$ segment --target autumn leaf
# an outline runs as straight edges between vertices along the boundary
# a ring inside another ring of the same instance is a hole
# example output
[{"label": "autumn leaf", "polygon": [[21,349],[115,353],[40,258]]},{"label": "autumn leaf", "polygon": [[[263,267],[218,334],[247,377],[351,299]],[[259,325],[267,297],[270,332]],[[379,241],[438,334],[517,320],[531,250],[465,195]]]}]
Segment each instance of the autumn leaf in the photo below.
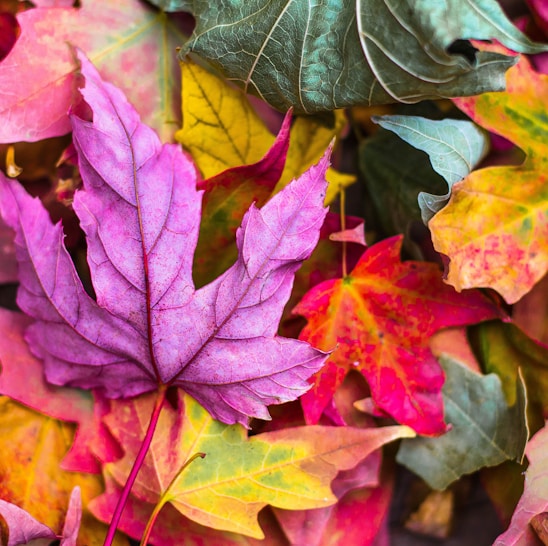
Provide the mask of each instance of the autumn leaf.
[{"label": "autumn leaf", "polygon": [[49,527],[39,522],[24,510],[11,503],[9,503],[0,499],[0,519],[7,525],[7,530],[0,526],[0,537],[3,545],[10,546],[16,546],[29,543],[31,540],[43,538],[48,539],[55,539],[56,535]]},{"label": "autumn leaf", "polygon": [[[133,489],[134,496],[149,503],[168,502],[188,518],[208,527],[240,533],[259,538],[264,536],[257,522],[257,514],[267,504],[293,510],[327,506],[337,502],[329,486],[339,470],[350,469],[374,450],[395,439],[414,435],[408,427],[394,427],[363,429],[351,427],[298,427],[255,435],[248,439],[244,428],[240,425],[227,426],[213,419],[203,408],[187,395],[184,399],[180,395],[178,411],[166,406],[159,418],[158,429]],[[148,396],[135,399],[112,402],[113,411],[105,420],[125,451],[124,459],[105,465],[105,470],[120,484],[125,483],[146,429],[155,397]],[[192,462],[190,467],[180,472],[185,462],[196,453],[204,453],[206,457]]]},{"label": "autumn leaf", "polygon": [[13,231],[10,229],[0,220],[0,284],[17,282],[17,267],[15,255],[15,248],[13,242]]},{"label": "autumn leaf", "polygon": [[21,284],[17,304],[37,320],[26,332],[33,352],[44,360],[47,380],[56,384],[102,389],[110,397],[126,397],[157,389],[161,385],[176,385],[195,396],[218,420],[246,423],[248,416],[269,418],[265,406],[294,399],[310,387],[306,379],[322,365],[327,355],[304,342],[275,336],[279,319],[290,293],[294,273],[315,247],[326,211],[323,206],[327,157],[259,209],[250,207],[236,236],[239,253],[238,262],[212,283],[195,292],[192,280],[192,257],[198,235],[201,193],[195,189],[196,179],[193,166],[176,145],[161,145],[155,133],[144,125],[118,89],[102,82],[91,64],[82,56],[82,71],[87,81],[82,95],[93,110],[94,122],[72,117],[74,140],[78,152],[84,190],[76,193],[73,204],[87,238],[89,262],[97,303],[86,294],[62,243],[60,226],[51,226],[43,207],[15,183],[0,179],[0,209],[6,223],[16,231]]},{"label": "autumn leaf", "polygon": [[[80,488],[84,507],[94,497],[102,493],[102,481],[99,475],[63,471],[59,465],[73,439],[74,426],[40,414],[2,396],[0,400],[0,448],[3,455],[0,461],[0,488],[3,501],[14,504],[29,513],[32,517],[60,534],[66,519],[66,511],[72,491],[76,485]],[[107,528],[84,509],[77,545],[98,546],[102,543]],[[115,543],[118,546],[127,546],[127,541],[119,537]],[[70,516],[67,531],[73,530],[76,523]]]},{"label": "autumn leaf", "polygon": [[538,543],[535,533],[530,525],[531,517],[548,510],[548,503],[547,456],[548,452],[546,448],[547,436],[547,430],[546,425],[530,440],[526,447],[525,452],[529,462],[529,466],[525,473],[525,483],[524,492],[517,506],[508,529],[496,539],[493,546],[530,546]]},{"label": "autumn leaf", "polygon": [[545,244],[548,239],[546,167],[547,163],[546,144],[548,133],[545,117],[546,103],[548,99],[548,77],[535,72],[526,58],[521,56],[517,65],[507,72],[507,91],[500,93],[491,93],[454,101],[459,107],[481,126],[506,138],[518,145],[526,154],[526,160],[519,166],[494,166],[474,171],[462,181],[453,186],[453,194],[449,204],[429,222],[435,249],[450,258],[447,281],[458,290],[473,287],[490,287],[498,291],[508,303],[516,303],[548,270],[548,252]]},{"label": "autumn leaf", "polygon": [[[199,65],[189,61],[181,63],[183,126],[174,136],[192,156],[204,178],[211,178],[228,169],[257,163],[273,145],[274,138],[252,106],[245,95]],[[332,129],[310,116],[300,116],[295,119],[291,129],[291,138],[283,172],[275,190],[280,190],[318,161],[334,138],[339,136],[346,123],[346,118],[342,110],[335,113],[335,122]],[[326,195],[326,204],[331,203],[341,189],[355,182],[355,175],[343,174],[329,167],[326,177],[329,183]]]},{"label": "autumn leaf", "polygon": [[441,328],[478,322],[500,314],[496,306],[478,292],[470,292],[460,295],[443,283],[439,269],[435,264],[408,261],[402,263],[399,256],[403,237],[397,236],[377,243],[367,250],[348,277],[323,282],[309,291],[293,312],[302,315],[309,321],[299,337],[325,350],[334,350],[326,364],[315,377],[312,389],[301,398],[307,422],[316,423],[336,390],[349,370],[359,370],[368,381],[375,403],[399,422],[411,426],[420,434],[433,435],[445,431],[441,393],[443,373],[428,346],[428,337]]},{"label": "autumn leaf", "polygon": [[470,95],[504,88],[504,72],[515,61],[503,55],[475,50],[467,40],[471,38],[482,40],[496,39],[517,51],[532,53],[543,51],[544,47],[532,43],[508,20],[496,0],[462,4],[457,0],[428,0],[394,3],[383,0],[368,0],[343,5],[318,3],[302,0],[287,3],[237,2],[222,0],[195,0],[180,8],[190,10],[196,19],[194,33],[181,50],[181,58],[191,52],[199,55],[244,89],[283,111],[292,106],[297,113],[313,113],[359,104],[380,104],[392,102],[416,102],[429,98]]},{"label": "autumn leaf", "polygon": [[171,140],[174,131],[180,124],[180,89],[175,49],[184,39],[184,34],[162,13],[147,8],[145,3],[135,0],[120,0],[114,3],[100,4],[89,0],[82,2],[82,8],[62,7],[46,7],[27,10],[17,16],[21,31],[21,36],[7,57],[0,64],[0,114],[4,120],[0,127],[0,142],[35,141],[68,133],[71,129],[68,112],[78,94],[77,87],[78,65],[69,44],[81,48],[100,69],[103,76],[123,88],[132,102],[137,105],[145,121],[156,129],[164,140]]},{"label": "autumn leaf", "polygon": [[483,376],[472,371],[450,356],[446,355],[439,359],[447,377],[443,390],[446,420],[452,428],[442,436],[435,438],[421,438],[405,441],[400,447],[396,460],[421,477],[434,489],[443,490],[464,474],[469,474],[483,467],[498,465],[506,460],[522,461],[524,449],[529,435],[526,418],[526,392],[521,377],[516,384],[515,403],[510,408],[506,402],[499,377],[495,374]]},{"label": "autumn leaf", "polygon": [[94,438],[95,429],[93,403],[91,395],[81,390],[56,387],[46,383],[43,376],[43,366],[40,360],[32,355],[24,339],[24,331],[33,321],[23,314],[0,308],[0,330],[3,334],[0,338],[0,393],[33,409],[56,419],[78,423],[75,439],[61,466],[67,470],[96,473],[100,473],[100,467],[90,448],[88,440]]}]

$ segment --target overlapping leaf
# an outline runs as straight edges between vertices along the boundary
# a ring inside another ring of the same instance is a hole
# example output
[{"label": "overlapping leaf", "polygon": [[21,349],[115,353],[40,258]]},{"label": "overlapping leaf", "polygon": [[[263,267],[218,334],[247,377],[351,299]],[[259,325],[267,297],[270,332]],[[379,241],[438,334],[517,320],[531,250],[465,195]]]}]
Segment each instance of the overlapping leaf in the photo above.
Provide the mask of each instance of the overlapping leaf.
[{"label": "overlapping leaf", "polygon": [[306,316],[308,322],[300,337],[325,350],[334,350],[327,363],[316,376],[313,388],[301,399],[308,422],[316,422],[332,397],[333,393],[349,370],[358,370],[367,378],[375,404],[400,422],[409,425],[421,434],[436,434],[445,431],[441,393],[443,373],[428,347],[428,337],[440,328],[483,321],[498,314],[496,306],[476,291],[460,295],[443,283],[439,269],[435,264],[400,261],[401,237],[393,237],[370,247],[363,255],[355,268],[346,278],[323,282],[308,292],[293,312]]},{"label": "overlapping leaf", "polygon": [[[75,439],[62,464],[67,470],[99,473],[100,469],[87,442],[94,437],[93,402],[91,394],[80,390],[55,387],[46,383],[43,377],[42,363],[31,354],[23,337],[25,330],[33,321],[21,313],[0,309],[0,330],[2,334],[0,341],[0,394],[7,395],[12,399],[53,418],[78,423]],[[88,441],[82,440],[87,437]]]},{"label": "overlapping leaf", "polygon": [[[67,507],[71,493],[75,486],[80,487],[84,506],[94,497],[102,492],[101,476],[60,470],[59,464],[73,440],[73,426],[39,414],[3,396],[0,400],[0,448],[3,455],[0,459],[0,479],[3,501],[15,504],[43,524],[60,533],[66,520]],[[79,535],[78,544],[90,546],[98,546],[103,543],[106,527],[91,516],[90,512],[84,511]],[[118,546],[127,546],[127,540],[120,538],[114,543]],[[77,522],[70,520],[73,528]]]},{"label": "overlapping leaf", "polygon": [[17,15],[22,34],[8,56],[0,64],[0,115],[3,121],[0,127],[0,142],[35,141],[68,133],[71,129],[68,112],[77,95],[77,65],[71,45],[81,47],[100,68],[103,76],[121,86],[138,109],[145,121],[156,129],[164,140],[170,140],[180,121],[180,90],[175,49],[185,37],[164,14],[153,11],[139,0],[121,0],[103,5],[92,1],[82,2],[82,8],[62,7],[47,7],[28,10]]},{"label": "overlapping leaf", "polygon": [[514,460],[521,462],[528,434],[525,410],[526,406],[526,395],[524,385],[521,378],[517,383],[514,406],[508,407],[502,390],[500,378],[495,374],[484,376],[474,373],[458,361],[450,357],[444,356],[439,360],[446,374],[446,382],[443,388],[445,411],[445,418],[453,428],[439,438],[420,438],[402,443],[396,460],[410,469],[425,480],[432,488],[442,490],[464,474],[471,473],[485,466],[493,466],[508,460]]},{"label": "overlapping leaf", "polygon": [[545,425],[528,443],[525,452],[529,462],[529,466],[525,474],[525,489],[512,518],[509,528],[494,541],[494,546],[530,546],[539,543],[530,524],[531,519],[536,515],[548,510],[548,490],[547,453],[546,443],[548,439],[548,430]]},{"label": "overlapping leaf", "polygon": [[489,140],[486,133],[469,121],[449,119],[437,120],[432,120],[416,116],[384,116],[373,119],[380,126],[393,132],[412,146],[427,153],[430,159],[433,169],[445,179],[449,187],[448,192],[444,195],[435,195],[422,191],[418,194],[418,201],[421,211],[422,220],[425,224],[444,206],[450,197],[453,184],[468,175],[487,153]]},{"label": "overlapping leaf", "polygon": [[247,422],[248,416],[269,417],[265,406],[294,399],[309,388],[306,379],[320,367],[327,356],[304,342],[276,336],[279,319],[291,290],[293,274],[314,249],[326,211],[323,207],[328,156],[261,208],[250,207],[236,236],[239,255],[237,262],[214,282],[195,292],[192,280],[192,257],[198,235],[201,192],[197,192],[194,167],[176,145],[161,145],[153,131],[142,123],[119,89],[103,82],[91,64],[81,55],[82,72],[86,79],[83,95],[93,111],[93,123],[73,116],[73,131],[85,190],[75,194],[74,207],[87,238],[89,262],[97,303],[87,295],[61,242],[61,226],[52,226],[44,209],[15,183],[0,179],[0,209],[5,220],[16,232],[21,283],[18,305],[37,320],[28,330],[28,339],[35,354],[44,359],[47,379],[54,384],[75,385],[85,388],[99,387],[110,397],[130,396],[156,389],[161,384],[179,385],[205,405],[214,416],[226,422]]},{"label": "overlapping leaf", "polygon": [[[337,500],[331,492],[330,484],[338,471],[352,468],[374,450],[395,439],[415,435],[409,427],[395,427],[360,429],[352,427],[297,427],[259,434],[248,439],[244,428],[239,425],[228,426],[216,421],[190,397],[180,398],[178,411],[166,406],[160,417],[159,428],[133,490],[133,495],[149,503],[168,502],[190,519],[207,526],[262,538],[263,534],[257,522],[257,514],[267,504],[293,510],[322,507],[334,504]],[[125,482],[142,440],[154,400],[149,396],[122,402],[113,402],[113,411],[107,418],[109,427],[125,449],[125,457],[119,461],[104,466],[120,485]],[[205,458],[196,460],[180,474],[181,468],[187,460],[198,452],[205,453]]]},{"label": "overlapping leaf", "polygon": [[[183,83],[182,88],[183,128],[174,135],[191,154],[204,178],[212,178],[227,169],[257,163],[272,145],[274,138],[243,93],[229,86],[226,82],[189,60],[181,65]],[[344,112],[335,112],[335,122],[332,128],[327,127],[319,121],[309,116],[299,116],[292,125],[290,142],[281,176],[275,191],[279,190],[318,161],[332,140],[340,134],[346,122]],[[329,168],[326,175],[329,184],[326,196],[326,204],[330,203],[341,189],[355,182],[355,177]]]},{"label": "overlapping leaf", "polygon": [[518,166],[490,167],[473,172],[461,182],[453,185],[453,195],[448,205],[431,220],[429,225],[436,250],[450,257],[447,281],[459,290],[472,287],[491,287],[498,291],[508,303],[515,303],[548,271],[548,185],[546,181],[548,128],[545,117],[546,105],[548,98],[548,77],[534,72],[528,60],[523,57],[507,74],[507,91],[503,93],[489,93],[475,97],[456,100],[456,104],[482,126],[503,136],[521,147],[527,156],[523,164]]},{"label": "overlapping leaf", "polygon": [[476,52],[466,40],[472,38],[480,40],[496,39],[517,51],[535,53],[543,50],[541,46],[534,45],[511,24],[495,0],[475,0],[464,4],[457,0],[366,0],[342,5],[339,1],[316,3],[306,0],[273,3],[260,0],[234,2],[230,0],[195,0],[179,5],[183,9],[189,9],[198,21],[192,37],[183,47],[181,56],[191,51],[200,55],[247,91],[256,94],[280,110],[294,107],[296,112],[309,113],[334,109],[360,103],[375,104],[398,101],[415,102],[427,98],[470,95],[504,88],[504,71],[515,62],[506,56],[488,52]]}]

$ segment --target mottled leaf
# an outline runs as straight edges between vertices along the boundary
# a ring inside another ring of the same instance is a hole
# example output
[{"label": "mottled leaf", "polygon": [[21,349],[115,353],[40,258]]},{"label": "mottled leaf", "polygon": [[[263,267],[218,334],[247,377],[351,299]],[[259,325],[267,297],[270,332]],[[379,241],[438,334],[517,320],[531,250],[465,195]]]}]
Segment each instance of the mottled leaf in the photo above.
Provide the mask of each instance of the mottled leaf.
[{"label": "mottled leaf", "polygon": [[375,403],[399,422],[413,427],[420,434],[439,434],[445,430],[441,392],[443,373],[428,347],[428,337],[440,328],[482,321],[498,314],[497,307],[477,291],[460,295],[443,283],[439,269],[435,264],[400,260],[402,236],[385,240],[370,247],[362,256],[357,265],[347,277],[323,282],[309,291],[293,312],[302,315],[309,321],[299,337],[325,350],[334,350],[326,364],[315,377],[314,387],[301,399],[308,423],[317,422],[332,396],[348,371],[353,369],[361,372],[368,381]]},{"label": "mottled leaf", "polygon": [[548,250],[546,244],[548,237],[548,187],[546,183],[548,127],[545,114],[548,97],[548,77],[535,72],[523,56],[507,74],[507,90],[502,93],[491,93],[455,101],[457,105],[481,126],[514,142],[526,153],[526,160],[519,166],[496,166],[474,171],[461,182],[454,184],[450,203],[429,222],[435,248],[450,258],[446,280],[458,290],[473,287],[490,287],[498,291],[508,303],[517,302],[548,271]]},{"label": "mottled leaf", "polygon": [[446,420],[452,428],[442,436],[435,438],[420,438],[404,441],[398,450],[397,461],[407,467],[426,481],[432,488],[442,490],[463,475],[471,473],[485,466],[494,466],[508,460],[521,461],[528,436],[526,417],[526,392],[522,380],[517,381],[516,403],[508,408],[499,377],[495,374],[483,376],[475,373],[450,356],[441,356],[440,362],[445,372],[446,380],[443,390]]},{"label": "mottled leaf", "polygon": [[321,367],[327,355],[304,342],[276,336],[278,323],[291,290],[294,273],[314,249],[326,211],[323,206],[328,155],[259,210],[253,205],[246,214],[236,235],[239,256],[235,264],[215,281],[195,292],[192,280],[192,257],[198,235],[201,194],[196,188],[195,168],[176,145],[162,145],[154,132],[143,124],[120,90],[102,81],[90,62],[80,56],[86,82],[82,94],[93,111],[93,123],[75,116],[71,119],[84,190],[76,193],[73,205],[87,238],[89,264],[97,302],[86,294],[62,243],[61,225],[52,226],[40,203],[30,198],[18,184],[0,178],[0,210],[7,224],[15,230],[21,283],[17,304],[37,320],[26,332],[34,353],[44,360],[47,381],[57,384],[101,389],[110,397],[132,396],[157,389],[159,385],[178,385],[204,404],[214,417],[229,423],[247,423],[248,416],[268,418],[266,406],[295,399],[310,387],[306,379]]},{"label": "mottled leaf", "polygon": [[[245,429],[239,425],[228,426],[216,421],[190,397],[180,397],[178,411],[165,406],[160,417],[157,433],[133,489],[133,495],[149,503],[168,502],[189,518],[203,525],[262,538],[263,534],[257,522],[257,514],[267,504],[293,510],[328,506],[337,502],[329,486],[338,471],[350,469],[380,446],[397,438],[414,436],[413,431],[407,427],[394,427],[363,429],[351,427],[324,427],[318,426],[298,427],[263,433],[247,438]],[[125,450],[124,459],[104,466],[120,485],[125,482],[142,441],[154,400],[150,395],[129,401],[113,402],[113,411],[107,418],[108,425]],[[180,474],[180,469],[189,458],[199,452],[205,454],[205,458],[196,460]]]},{"label": "mottled leaf", "polygon": [[316,3],[306,0],[273,3],[260,0],[237,2],[230,0],[194,0],[189,8],[197,20],[194,33],[181,51],[182,58],[190,52],[197,53],[246,91],[257,95],[281,111],[293,107],[297,113],[310,113],[335,109],[361,103],[376,104],[399,101],[415,102],[428,98],[470,95],[504,88],[504,72],[515,60],[495,53],[477,52],[466,40],[472,38],[483,40],[495,39],[518,51],[533,53],[543,50],[542,46],[533,44],[513,26],[495,0],[477,0],[464,4],[458,1],[428,0],[366,0],[342,5],[339,1]]},{"label": "mottled leaf", "polygon": [[548,450],[546,444],[548,440],[548,430],[545,425],[528,443],[525,452],[530,465],[525,473],[525,483],[524,492],[517,506],[508,529],[496,539],[493,546],[530,546],[538,544],[538,540],[533,529],[530,525],[530,521],[535,515],[548,510],[548,484],[547,461]]},{"label": "mottled leaf", "polygon": [[21,36],[5,60],[0,63],[0,111],[3,121],[0,127],[0,142],[35,141],[68,133],[71,129],[68,112],[77,95],[78,66],[71,45],[80,47],[100,69],[103,76],[123,88],[146,122],[154,127],[164,140],[170,140],[180,121],[180,90],[175,49],[184,39],[184,35],[164,14],[153,11],[142,2],[135,0],[119,0],[113,3],[101,4],[89,0],[82,2],[82,8],[62,7],[46,7],[28,10],[17,15],[22,31]]},{"label": "mottled leaf", "polygon": [[[210,178],[227,169],[258,162],[272,145],[275,139],[253,108],[245,95],[202,67],[189,61],[182,64],[182,89],[183,127],[174,136],[191,154],[204,178]],[[335,125],[331,128],[310,116],[298,116],[291,127],[291,138],[283,173],[275,190],[278,191],[318,161],[334,138],[340,134],[346,122],[344,112],[335,112]],[[326,195],[326,204],[330,203],[341,189],[355,182],[355,176],[338,172],[329,168],[326,177],[329,183]]]},{"label": "mottled leaf", "polygon": [[448,192],[444,195],[436,195],[425,192],[420,192],[418,198],[422,219],[425,224],[446,204],[450,196],[453,184],[468,175],[472,170],[483,158],[488,151],[489,141],[487,134],[472,122],[452,119],[434,120],[412,116],[383,116],[372,119],[382,127],[395,133],[406,142],[414,147],[427,153],[434,170],[445,179],[449,187]]}]

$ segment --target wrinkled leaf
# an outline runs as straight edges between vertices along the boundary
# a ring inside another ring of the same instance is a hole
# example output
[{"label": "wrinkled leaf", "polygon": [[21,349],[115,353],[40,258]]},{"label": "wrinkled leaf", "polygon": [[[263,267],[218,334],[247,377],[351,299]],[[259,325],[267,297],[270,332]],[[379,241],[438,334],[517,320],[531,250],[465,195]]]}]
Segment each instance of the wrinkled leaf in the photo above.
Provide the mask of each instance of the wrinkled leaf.
[{"label": "wrinkled leaf", "polygon": [[494,546],[530,546],[538,544],[534,531],[530,524],[532,517],[548,510],[548,475],[547,471],[548,465],[547,454],[548,429],[544,426],[528,443],[525,452],[530,465],[525,473],[525,483],[524,492],[513,515],[509,528],[495,540]]},{"label": "wrinkled leaf", "polygon": [[[413,431],[407,427],[361,429],[350,427],[297,427],[259,434],[247,439],[245,429],[239,425],[228,426],[216,421],[190,397],[180,398],[178,412],[166,406],[160,416],[157,433],[133,489],[133,495],[149,503],[157,502],[159,498],[171,504],[187,517],[203,525],[260,538],[264,536],[257,522],[257,514],[267,504],[293,510],[328,506],[337,502],[329,486],[338,471],[350,469],[370,453],[384,444],[398,438],[414,436]],[[146,429],[154,398],[149,396],[122,402],[113,402],[113,409],[106,422],[125,450],[125,458],[104,467],[121,484],[125,483]],[[180,469],[189,458],[199,452],[204,453],[206,458],[196,460],[180,474]]]},{"label": "wrinkled leaf", "polygon": [[435,248],[450,258],[447,279],[457,290],[473,287],[490,287],[498,291],[508,303],[516,303],[548,270],[548,185],[546,181],[548,128],[545,117],[548,94],[548,77],[534,72],[526,58],[522,58],[507,74],[507,90],[502,93],[491,93],[455,101],[459,107],[481,126],[514,142],[526,153],[526,159],[520,166],[496,166],[474,171],[462,181],[454,185],[451,200],[429,223]]},{"label": "wrinkled leaf", "polygon": [[525,387],[520,379],[517,383],[516,403],[512,407],[508,407],[502,390],[500,378],[495,374],[482,376],[473,372],[456,360],[449,356],[442,356],[439,361],[445,372],[446,380],[443,390],[446,421],[453,426],[448,432],[438,438],[420,438],[404,441],[398,450],[397,461],[405,466],[421,477],[434,489],[442,490],[463,475],[471,473],[485,466],[494,466],[508,460],[521,461],[528,436],[528,431],[525,412],[526,404]]},{"label": "wrinkled leaf", "polygon": [[[253,108],[245,95],[202,67],[189,61],[182,64],[182,93],[183,127],[175,136],[191,154],[204,178],[210,178],[227,169],[257,163],[272,145],[275,139]],[[276,188],[277,192],[293,179],[299,176],[319,160],[333,139],[339,136],[346,122],[344,112],[335,112],[335,125],[331,129],[309,115],[296,118],[291,129],[291,139],[283,173]],[[333,200],[340,190],[356,181],[353,175],[344,174],[329,168],[326,177],[329,183],[326,195],[326,205]]]},{"label": "wrinkled leaf", "polygon": [[103,4],[83,0],[81,8],[63,7],[46,7],[28,10],[17,15],[22,31],[21,36],[8,56],[0,65],[0,114],[4,122],[0,125],[0,142],[35,141],[68,133],[71,129],[68,112],[77,95],[78,66],[71,45],[81,48],[100,69],[103,76],[123,88],[132,102],[137,105],[145,121],[156,129],[164,140],[171,140],[174,131],[180,124],[180,90],[175,49],[185,37],[164,14],[155,12],[138,0],[124,0]]},{"label": "wrinkled leaf", "polygon": [[61,225],[52,226],[43,207],[16,183],[0,179],[0,209],[5,220],[16,232],[21,283],[17,304],[37,320],[26,332],[34,353],[44,360],[46,376],[50,383],[102,389],[110,397],[126,397],[157,389],[160,384],[178,385],[204,404],[214,417],[229,423],[247,423],[248,416],[268,418],[266,406],[295,399],[310,387],[306,379],[322,365],[327,355],[303,342],[276,336],[278,321],[291,291],[293,274],[314,249],[326,211],[323,206],[328,155],[261,209],[250,207],[236,236],[239,255],[237,262],[215,281],[195,292],[192,280],[192,257],[198,235],[201,193],[197,191],[194,167],[176,145],[162,145],[153,131],[142,123],[119,89],[102,82],[92,65],[81,55],[86,84],[82,92],[93,111],[93,122],[72,117],[74,141],[78,152],[84,190],[75,194],[73,207],[86,234],[90,269],[97,303],[86,294],[62,243]]},{"label": "wrinkled leaf", "polygon": [[183,57],[190,52],[197,53],[246,91],[255,94],[283,112],[292,106],[297,113],[310,113],[335,109],[357,104],[376,104],[399,101],[414,102],[429,98],[470,95],[504,89],[504,71],[514,63],[513,59],[492,52],[477,52],[463,40],[474,38],[480,40],[495,39],[517,51],[533,53],[543,51],[542,47],[532,43],[513,26],[495,0],[477,0],[463,5],[461,1],[425,0],[370,0],[342,5],[339,1],[316,3],[305,0],[272,3],[259,0],[236,2],[229,0],[194,0],[189,8],[197,20],[193,35],[179,54]]},{"label": "wrinkled leaf", "polygon": [[23,337],[25,330],[33,321],[21,313],[0,309],[0,363],[1,367],[0,380],[0,393],[53,418],[78,423],[75,439],[63,462],[63,467],[67,470],[97,473],[101,472],[97,461],[91,452],[88,443],[83,438],[94,438],[93,408],[93,401],[89,393],[80,390],[55,387],[46,383],[43,376],[43,367],[41,362],[31,354]]},{"label": "wrinkled leaf", "polygon": [[476,291],[460,295],[442,282],[441,273],[436,265],[423,262],[400,262],[402,238],[398,236],[380,242],[370,247],[362,256],[354,270],[345,278],[323,282],[309,291],[293,312],[302,315],[309,321],[299,337],[325,350],[334,350],[326,364],[315,377],[314,386],[302,399],[307,422],[316,423],[348,371],[354,369],[361,372],[368,381],[375,403],[399,422],[411,426],[420,434],[439,434],[445,430],[441,392],[443,373],[428,347],[428,337],[440,328],[482,321],[498,314],[497,307]]},{"label": "wrinkled leaf", "polygon": [[412,116],[383,116],[372,119],[385,129],[392,131],[409,144],[427,153],[434,170],[444,178],[450,188],[445,195],[436,195],[425,192],[419,192],[418,199],[422,219],[425,224],[446,204],[450,196],[453,184],[467,176],[482,159],[488,151],[489,141],[487,134],[470,121],[450,119],[434,120]]}]

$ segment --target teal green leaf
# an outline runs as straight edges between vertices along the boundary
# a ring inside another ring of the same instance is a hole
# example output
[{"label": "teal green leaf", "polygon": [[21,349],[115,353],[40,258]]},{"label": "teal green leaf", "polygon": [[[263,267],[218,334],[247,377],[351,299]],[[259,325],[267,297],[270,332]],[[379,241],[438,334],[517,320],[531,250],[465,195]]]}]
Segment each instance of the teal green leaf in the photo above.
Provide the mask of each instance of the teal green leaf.
[{"label": "teal green leaf", "polygon": [[515,63],[515,58],[492,52],[478,51],[467,41],[495,39],[515,51],[530,53],[545,51],[545,47],[533,43],[513,26],[495,0],[359,0],[355,2],[299,0],[193,0],[187,0],[196,19],[195,32],[179,53],[182,59],[190,52],[198,54],[232,81],[281,110],[293,107],[296,113],[314,113],[360,104],[382,104],[394,102],[416,102],[430,98],[464,96],[505,89],[504,72]]},{"label": "teal green leaf", "polygon": [[419,192],[418,199],[422,219],[425,224],[446,204],[450,197],[453,184],[465,178],[488,152],[489,140],[487,133],[471,121],[450,119],[434,120],[416,116],[404,116],[395,115],[371,118],[382,127],[395,133],[406,142],[414,147],[427,153],[430,159],[433,169],[445,179],[449,188],[445,195],[436,195],[425,192]]},{"label": "teal green leaf", "polygon": [[397,455],[397,461],[405,466],[424,479],[432,488],[442,490],[463,475],[473,472],[483,467],[496,465],[511,459],[521,462],[528,437],[528,431],[526,419],[526,392],[521,376],[516,385],[516,403],[510,408],[506,402],[499,377],[495,374],[479,375],[449,356],[441,356],[440,362],[446,374],[446,382],[443,389],[443,396],[446,409],[445,418],[452,427],[450,431],[436,438],[420,438],[403,441]]}]

